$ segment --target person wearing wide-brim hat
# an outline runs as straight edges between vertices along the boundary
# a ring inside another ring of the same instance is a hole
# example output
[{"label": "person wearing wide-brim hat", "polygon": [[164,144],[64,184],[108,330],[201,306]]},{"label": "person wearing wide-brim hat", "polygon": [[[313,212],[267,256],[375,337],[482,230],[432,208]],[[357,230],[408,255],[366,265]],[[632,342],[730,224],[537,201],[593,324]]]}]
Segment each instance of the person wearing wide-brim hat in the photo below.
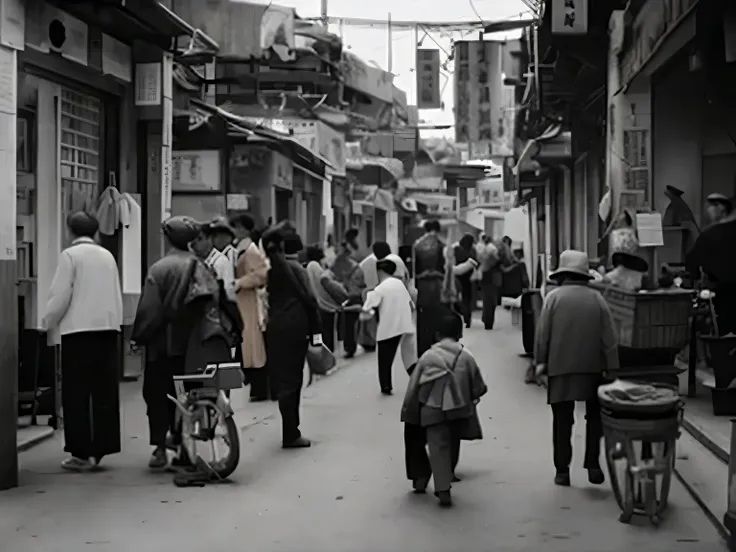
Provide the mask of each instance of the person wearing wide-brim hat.
[{"label": "person wearing wide-brim hat", "polygon": [[560,286],[547,294],[537,325],[534,357],[538,376],[547,375],[548,400],[553,412],[553,442],[556,485],[570,486],[570,466],[572,458],[572,433],[576,401],[586,402],[586,448],[583,467],[588,471],[589,483],[602,484],[605,478],[599,462],[602,430],[597,390],[603,379],[603,372],[618,369],[617,343],[611,313],[601,294],[588,285],[591,278],[587,253],[568,249],[560,255],[558,267],[550,276],[560,282]]},{"label": "person wearing wide-brim hat", "polygon": [[707,196],[706,201],[707,206],[706,209],[710,220],[714,223],[719,222],[731,214],[733,210],[733,201],[725,195],[720,193],[713,193]]},{"label": "person wearing wide-brim hat", "polygon": [[649,265],[647,261],[640,253],[639,242],[634,228],[626,227],[612,231],[612,251],[611,260],[614,268],[605,276],[604,280],[622,289],[629,291],[637,291],[642,288],[644,276],[648,271]]}]

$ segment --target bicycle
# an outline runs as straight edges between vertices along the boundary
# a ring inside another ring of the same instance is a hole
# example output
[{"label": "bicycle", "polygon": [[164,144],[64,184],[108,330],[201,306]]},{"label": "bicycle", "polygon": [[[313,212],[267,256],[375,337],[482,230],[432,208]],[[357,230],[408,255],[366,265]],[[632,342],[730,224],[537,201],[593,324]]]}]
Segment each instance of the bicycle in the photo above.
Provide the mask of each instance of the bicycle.
[{"label": "bicycle", "polygon": [[[176,424],[181,426],[181,446],[197,470],[217,480],[227,479],[237,468],[240,457],[240,446],[239,433],[230,401],[225,391],[240,388],[242,384],[242,373],[240,363],[234,362],[210,363],[199,373],[174,376],[176,396],[167,395],[176,404]],[[223,458],[216,458],[215,442],[218,428],[223,430],[223,439],[228,446],[230,452]],[[208,444],[212,455],[212,460],[205,459],[200,453],[200,445]],[[187,384],[198,385],[187,390]]]}]

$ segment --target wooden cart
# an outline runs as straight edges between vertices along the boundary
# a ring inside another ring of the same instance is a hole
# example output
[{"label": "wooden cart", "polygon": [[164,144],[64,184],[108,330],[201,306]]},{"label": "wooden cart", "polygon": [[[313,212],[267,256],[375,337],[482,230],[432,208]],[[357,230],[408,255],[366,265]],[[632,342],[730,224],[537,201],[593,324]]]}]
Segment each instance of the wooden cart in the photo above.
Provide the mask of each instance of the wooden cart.
[{"label": "wooden cart", "polygon": [[[684,410],[683,403],[679,401],[664,411],[644,409],[633,412],[622,410],[611,404],[602,406],[602,423],[604,432],[607,467],[616,499],[622,511],[620,521],[627,524],[635,514],[647,515],[654,526],[658,524],[667,505],[676,454],[676,443]],[[606,285],[596,283],[591,285],[602,293],[612,313],[619,343],[620,369],[608,377],[666,386],[677,391],[679,370],[674,367],[675,356],[688,341],[690,336],[689,323],[692,306],[692,292],[683,290],[644,292],[630,292]]]}]

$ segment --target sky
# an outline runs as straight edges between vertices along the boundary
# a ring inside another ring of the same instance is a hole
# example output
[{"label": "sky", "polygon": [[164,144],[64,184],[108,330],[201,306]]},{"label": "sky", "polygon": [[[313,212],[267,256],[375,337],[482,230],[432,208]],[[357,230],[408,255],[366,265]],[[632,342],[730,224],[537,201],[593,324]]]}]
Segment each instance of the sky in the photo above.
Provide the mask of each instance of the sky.
[{"label": "sky", "polygon": [[[531,17],[529,10],[521,0],[374,0],[359,2],[352,0],[328,0],[328,15],[332,17],[346,17],[388,20],[389,11],[393,21],[456,21],[461,22],[481,20],[487,21],[509,20]],[[368,62],[373,62],[384,69],[388,69],[388,52],[389,34],[387,24],[371,28],[343,26],[342,33],[345,47]],[[413,29],[393,29],[391,34],[392,54],[392,71],[395,75],[394,83],[407,93],[409,104],[415,104],[416,90],[414,69],[415,65],[415,35]],[[439,78],[443,88],[442,99],[445,105],[445,110],[421,110],[420,117],[426,124],[443,125],[453,125],[453,87],[452,74],[444,74]],[[270,3],[293,7],[301,17],[320,16],[321,0],[249,0],[253,2],[266,4]],[[422,41],[425,48],[441,48],[441,61],[445,61],[450,50],[450,39],[463,39],[461,33],[432,33]],[[499,40],[516,38],[521,34],[517,32],[497,35],[485,35],[489,39]],[[431,135],[453,136],[453,129],[435,132],[422,132],[423,136]],[[464,34],[466,39],[477,38],[477,31]],[[330,26],[330,31],[340,34],[339,26]],[[453,71],[453,64],[449,63],[448,70]],[[420,39],[424,33],[420,31]]]}]

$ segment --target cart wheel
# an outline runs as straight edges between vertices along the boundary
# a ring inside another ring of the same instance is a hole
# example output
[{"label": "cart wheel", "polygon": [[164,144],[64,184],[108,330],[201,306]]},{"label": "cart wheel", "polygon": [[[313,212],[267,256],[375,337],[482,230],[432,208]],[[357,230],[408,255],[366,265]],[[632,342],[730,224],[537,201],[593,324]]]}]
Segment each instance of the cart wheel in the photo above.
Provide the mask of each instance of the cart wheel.
[{"label": "cart wheel", "polygon": [[622,513],[618,519],[622,523],[628,524],[631,520],[634,514],[635,509],[634,486],[634,479],[628,467],[626,471],[624,493],[622,509]]},{"label": "cart wheel", "polygon": [[669,495],[671,486],[672,474],[674,470],[676,455],[676,442],[672,440],[667,442],[665,455],[668,466],[666,470],[662,474],[661,488],[660,489],[657,512],[659,515],[667,508]]},{"label": "cart wheel", "polygon": [[618,471],[615,456],[615,449],[616,443],[612,442],[610,444],[606,441],[606,461],[612,488],[615,498],[619,508],[623,509],[624,507],[620,483],[618,476]]}]

